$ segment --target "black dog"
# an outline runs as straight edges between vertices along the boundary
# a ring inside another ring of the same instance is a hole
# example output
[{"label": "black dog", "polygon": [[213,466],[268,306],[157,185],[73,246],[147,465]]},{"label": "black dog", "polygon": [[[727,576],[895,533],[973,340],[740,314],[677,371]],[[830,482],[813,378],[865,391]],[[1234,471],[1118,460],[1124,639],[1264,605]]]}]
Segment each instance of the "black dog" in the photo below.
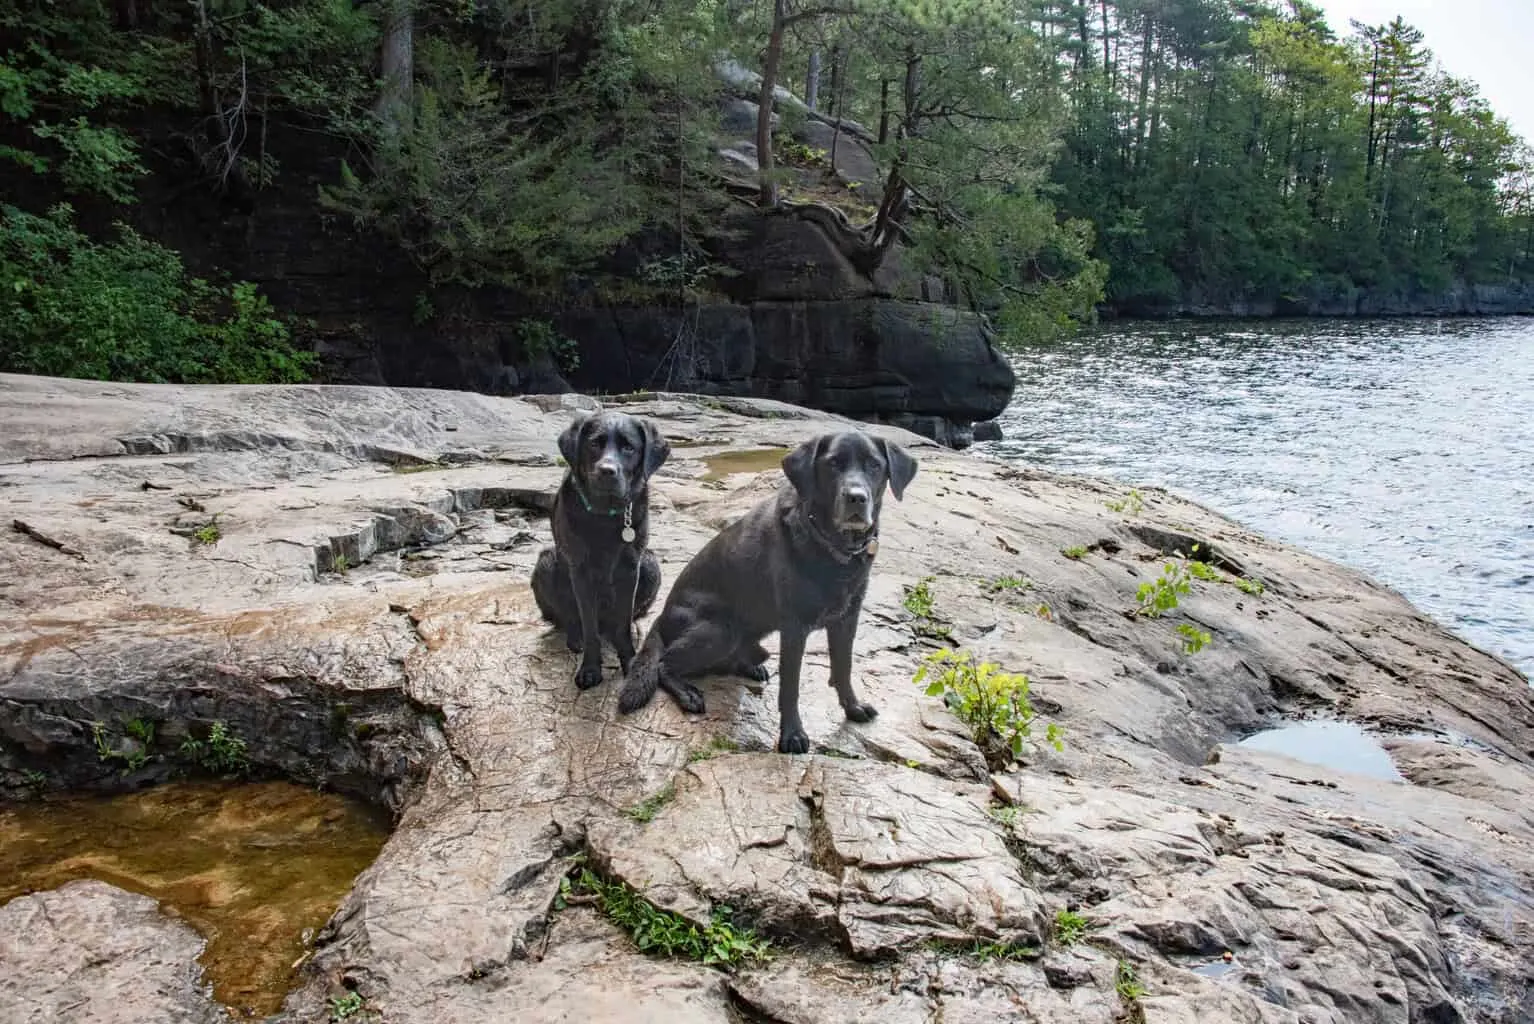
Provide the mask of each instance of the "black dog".
[{"label": "black dog", "polygon": [[574,682],[583,690],[602,682],[601,641],[606,638],[617,652],[623,671],[627,672],[635,654],[633,621],[647,612],[658,592],[661,573],[658,561],[648,549],[648,479],[669,457],[670,447],[652,423],[620,413],[608,412],[579,418],[562,433],[557,444],[569,468],[556,495],[551,519],[555,546],[542,550],[532,577],[533,594],[543,618],[565,631],[567,647],[583,655]]},{"label": "black dog", "polygon": [[683,569],[625,682],[619,701],[620,711],[631,712],[647,704],[659,685],[688,713],[704,710],[703,696],[685,677],[714,673],[766,680],[766,654],[759,641],[776,630],[781,634],[778,751],[803,754],[811,748],[798,711],[800,672],[807,636],[818,627],[827,629],[831,683],[848,720],[866,723],[878,712],[858,699],[852,685],[851,668],[854,639],[877,542],[883,492],[887,483],[898,501],[917,472],[917,462],[899,446],[858,432],[843,432],[806,442],[784,458],[782,465],[789,484],[714,537]]}]

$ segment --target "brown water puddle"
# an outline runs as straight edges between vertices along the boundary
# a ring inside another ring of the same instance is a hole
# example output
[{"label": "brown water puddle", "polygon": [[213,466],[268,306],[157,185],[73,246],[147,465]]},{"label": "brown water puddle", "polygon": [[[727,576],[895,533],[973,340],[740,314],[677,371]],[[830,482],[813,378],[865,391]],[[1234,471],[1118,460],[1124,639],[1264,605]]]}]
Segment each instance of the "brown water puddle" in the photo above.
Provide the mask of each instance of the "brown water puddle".
[{"label": "brown water puddle", "polygon": [[702,459],[706,469],[702,479],[706,481],[718,481],[729,475],[743,473],[756,473],[780,470],[782,459],[790,452],[786,447],[725,451]]},{"label": "brown water puddle", "polygon": [[376,858],[388,836],[388,824],[374,809],[344,798],[285,783],[173,783],[113,798],[71,798],[0,808],[0,905],[24,893],[51,889],[75,879],[92,878],[161,900],[164,911],[187,921],[209,941],[200,959],[217,999],[240,1015],[264,1016],[275,1012],[296,981],[294,964],[305,954],[304,932],[324,925],[361,872]]}]

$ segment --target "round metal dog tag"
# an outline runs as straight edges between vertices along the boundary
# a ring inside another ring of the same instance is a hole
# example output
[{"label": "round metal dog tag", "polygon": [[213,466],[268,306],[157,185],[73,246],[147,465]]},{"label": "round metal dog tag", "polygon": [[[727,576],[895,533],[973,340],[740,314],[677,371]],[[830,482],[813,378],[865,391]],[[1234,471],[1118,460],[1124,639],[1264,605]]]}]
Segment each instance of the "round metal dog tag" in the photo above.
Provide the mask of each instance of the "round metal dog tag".
[{"label": "round metal dog tag", "polygon": [[879,548],[879,543],[876,537],[869,541],[865,549],[867,554],[871,557],[876,556]]},{"label": "round metal dog tag", "polygon": [[630,526],[625,526],[622,530],[620,535],[624,543],[630,543],[634,542],[637,536],[636,531]]}]

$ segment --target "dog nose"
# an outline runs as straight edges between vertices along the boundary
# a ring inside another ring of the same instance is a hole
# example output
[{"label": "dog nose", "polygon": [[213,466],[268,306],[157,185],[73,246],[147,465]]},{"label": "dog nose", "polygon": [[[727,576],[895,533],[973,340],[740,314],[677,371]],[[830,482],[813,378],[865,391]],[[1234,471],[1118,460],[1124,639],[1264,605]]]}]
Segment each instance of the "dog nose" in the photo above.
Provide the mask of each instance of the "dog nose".
[{"label": "dog nose", "polygon": [[862,509],[866,508],[869,502],[869,495],[867,490],[862,488],[849,488],[844,493],[844,499],[849,507],[855,509]]},{"label": "dog nose", "polygon": [[615,461],[608,459],[601,459],[596,466],[596,470],[599,476],[606,478],[615,478],[618,474],[618,467]]}]

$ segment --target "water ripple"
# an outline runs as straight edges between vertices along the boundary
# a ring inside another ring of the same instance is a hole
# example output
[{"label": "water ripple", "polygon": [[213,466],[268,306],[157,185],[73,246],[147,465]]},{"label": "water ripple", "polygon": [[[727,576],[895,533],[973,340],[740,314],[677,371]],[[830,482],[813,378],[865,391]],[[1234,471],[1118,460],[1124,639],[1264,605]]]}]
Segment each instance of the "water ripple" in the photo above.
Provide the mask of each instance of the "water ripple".
[{"label": "water ripple", "polygon": [[1534,320],[1292,321],[1266,325],[1114,324],[1014,357],[1018,390],[1002,419],[1006,440],[981,446],[1005,457],[1136,484],[1162,486],[1216,508],[1260,531],[1365,571],[1399,590],[1423,609],[1478,644],[1507,658],[1529,676],[1534,669]]}]

